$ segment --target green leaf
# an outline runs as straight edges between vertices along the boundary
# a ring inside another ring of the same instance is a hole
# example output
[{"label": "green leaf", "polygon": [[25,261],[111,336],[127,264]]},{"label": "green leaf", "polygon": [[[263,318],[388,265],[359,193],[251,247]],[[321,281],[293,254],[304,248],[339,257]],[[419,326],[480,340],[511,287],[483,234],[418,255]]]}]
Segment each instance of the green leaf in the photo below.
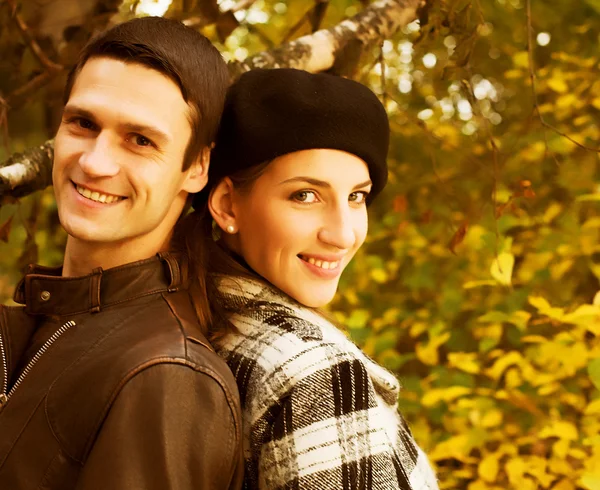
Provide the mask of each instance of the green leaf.
[{"label": "green leaf", "polygon": [[591,380],[598,390],[600,390],[600,358],[591,361],[588,365],[588,374]]}]

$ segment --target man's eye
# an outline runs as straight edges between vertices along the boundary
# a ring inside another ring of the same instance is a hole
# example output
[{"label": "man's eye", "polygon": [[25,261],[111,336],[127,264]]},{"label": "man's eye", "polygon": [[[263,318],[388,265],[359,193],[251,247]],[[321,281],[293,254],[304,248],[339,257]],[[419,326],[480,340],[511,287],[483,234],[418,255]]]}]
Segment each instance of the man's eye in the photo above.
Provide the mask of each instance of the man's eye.
[{"label": "man's eye", "polygon": [[153,146],[153,142],[149,139],[142,135],[136,134],[134,134],[131,139],[131,140],[135,145],[143,147],[152,146]]},{"label": "man's eye", "polygon": [[93,122],[88,119],[80,117],[75,117],[73,118],[68,120],[67,122],[76,124],[76,126],[82,129],[87,130],[95,130],[96,126]]},{"label": "man's eye", "polygon": [[307,190],[303,190],[303,191],[296,192],[292,197],[295,201],[303,203],[312,203],[317,201],[316,193],[312,191]]}]

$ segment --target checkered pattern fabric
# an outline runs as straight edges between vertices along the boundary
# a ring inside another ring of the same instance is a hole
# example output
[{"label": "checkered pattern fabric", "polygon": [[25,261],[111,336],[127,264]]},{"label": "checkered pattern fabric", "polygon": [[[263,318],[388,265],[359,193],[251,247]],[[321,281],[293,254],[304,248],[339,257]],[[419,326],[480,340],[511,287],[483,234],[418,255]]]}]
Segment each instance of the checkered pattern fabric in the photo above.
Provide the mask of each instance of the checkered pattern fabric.
[{"label": "checkered pattern fabric", "polygon": [[238,330],[216,341],[217,352],[227,361],[237,380],[244,413],[245,488],[249,489],[380,490],[438,490],[436,477],[425,455],[415,443],[407,426],[397,410],[399,385],[394,376],[372,361],[329,322],[320,315],[261,283],[244,279],[223,278],[220,288],[225,297],[225,303],[232,312],[231,321]]}]

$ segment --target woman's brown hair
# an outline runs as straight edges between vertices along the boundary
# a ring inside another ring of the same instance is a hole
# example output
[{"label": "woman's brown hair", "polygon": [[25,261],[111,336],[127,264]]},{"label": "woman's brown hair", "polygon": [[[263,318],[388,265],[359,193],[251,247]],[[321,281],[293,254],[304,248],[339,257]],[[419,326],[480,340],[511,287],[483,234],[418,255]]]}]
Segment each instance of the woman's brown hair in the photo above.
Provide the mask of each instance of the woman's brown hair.
[{"label": "woman's brown hair", "polygon": [[[173,240],[174,247],[188,255],[192,280],[190,290],[198,318],[209,340],[215,340],[234,328],[228,318],[231,312],[218,288],[218,276],[238,277],[261,280],[262,278],[237,260],[219,242],[220,230],[214,226],[213,219],[208,207],[208,198],[199,208],[181,217],[175,228]],[[228,176],[236,189],[241,192],[248,192],[256,180],[265,170],[270,163],[268,161]],[[218,183],[209,181],[206,191],[207,197]]]}]

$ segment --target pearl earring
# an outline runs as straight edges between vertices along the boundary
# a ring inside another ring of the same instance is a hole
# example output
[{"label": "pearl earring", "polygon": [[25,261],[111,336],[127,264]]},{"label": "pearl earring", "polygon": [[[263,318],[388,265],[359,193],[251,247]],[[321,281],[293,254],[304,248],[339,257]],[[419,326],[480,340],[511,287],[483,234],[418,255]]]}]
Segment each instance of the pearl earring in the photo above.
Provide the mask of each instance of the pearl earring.
[{"label": "pearl earring", "polygon": [[234,225],[228,225],[226,228],[226,232],[230,234],[233,234],[236,230]]}]

